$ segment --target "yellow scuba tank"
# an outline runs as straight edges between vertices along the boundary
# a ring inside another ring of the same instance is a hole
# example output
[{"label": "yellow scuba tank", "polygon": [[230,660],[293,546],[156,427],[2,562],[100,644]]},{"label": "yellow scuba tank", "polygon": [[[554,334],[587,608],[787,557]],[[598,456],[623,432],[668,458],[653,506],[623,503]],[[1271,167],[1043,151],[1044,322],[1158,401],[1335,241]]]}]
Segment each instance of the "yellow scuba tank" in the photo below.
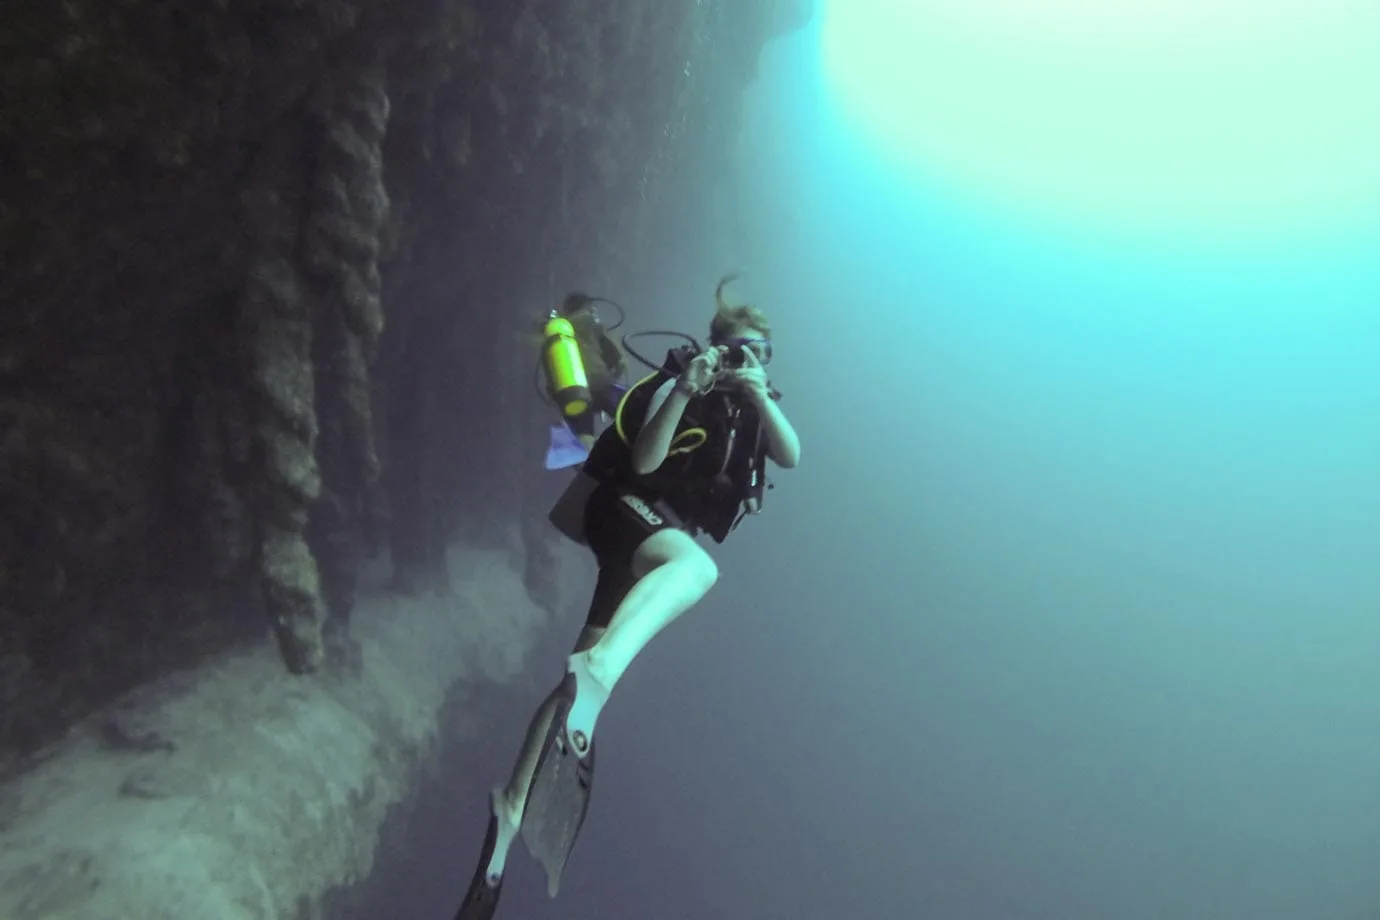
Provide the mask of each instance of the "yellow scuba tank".
[{"label": "yellow scuba tank", "polygon": [[590,410],[591,395],[584,364],[571,322],[553,310],[544,326],[543,365],[550,393],[565,418],[576,418]]}]

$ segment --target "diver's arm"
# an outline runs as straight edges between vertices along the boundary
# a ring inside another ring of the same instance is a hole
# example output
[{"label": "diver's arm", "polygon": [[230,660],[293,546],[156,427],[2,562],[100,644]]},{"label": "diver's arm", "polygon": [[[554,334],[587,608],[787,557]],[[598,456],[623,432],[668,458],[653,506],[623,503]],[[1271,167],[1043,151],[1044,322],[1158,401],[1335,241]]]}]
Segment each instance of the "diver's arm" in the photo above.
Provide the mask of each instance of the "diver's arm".
[{"label": "diver's arm", "polygon": [[634,441],[631,460],[634,472],[640,475],[648,474],[659,468],[666,458],[680,421],[692,395],[692,390],[680,380],[665,382],[666,391],[659,406],[655,405],[655,399],[663,394],[654,395],[654,408]]},{"label": "diver's arm", "polygon": [[640,475],[649,474],[659,468],[666,458],[686,407],[693,396],[704,391],[713,383],[721,357],[726,350],[723,346],[714,346],[693,358],[677,379],[663,383],[653,397],[648,409],[648,416],[633,445],[631,461],[634,472]]},{"label": "diver's arm", "polygon": [[787,469],[793,468],[800,462],[800,446],[799,439],[793,427],[780,408],[777,401],[765,395],[754,399],[768,443],[769,456],[781,467]]}]

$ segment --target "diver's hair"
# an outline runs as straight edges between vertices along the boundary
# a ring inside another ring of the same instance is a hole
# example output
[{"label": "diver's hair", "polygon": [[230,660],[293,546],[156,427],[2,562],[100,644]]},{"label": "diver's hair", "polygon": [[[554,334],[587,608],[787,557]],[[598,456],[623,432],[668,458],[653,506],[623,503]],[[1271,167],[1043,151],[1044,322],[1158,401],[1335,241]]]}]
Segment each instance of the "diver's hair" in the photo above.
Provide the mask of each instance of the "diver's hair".
[{"label": "diver's hair", "polygon": [[739,273],[731,273],[721,278],[715,292],[717,310],[710,327],[710,341],[722,341],[737,329],[750,328],[759,332],[765,337],[770,338],[771,332],[769,319],[761,309],[752,305],[730,305],[723,298],[724,288],[739,277]]}]

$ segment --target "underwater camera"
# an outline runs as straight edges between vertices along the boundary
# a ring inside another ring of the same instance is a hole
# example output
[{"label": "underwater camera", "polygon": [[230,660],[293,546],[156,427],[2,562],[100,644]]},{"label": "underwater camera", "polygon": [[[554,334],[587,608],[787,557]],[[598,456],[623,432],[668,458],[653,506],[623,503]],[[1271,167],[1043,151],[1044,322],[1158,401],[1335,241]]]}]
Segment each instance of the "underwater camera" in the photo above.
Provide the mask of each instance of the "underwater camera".
[{"label": "underwater camera", "polygon": [[742,368],[746,362],[746,346],[740,343],[728,345],[720,360],[721,368],[727,370],[736,370]]},{"label": "underwater camera", "polygon": [[724,343],[726,350],[721,359],[721,367],[727,370],[734,370],[741,369],[746,363],[746,353],[750,350],[760,365],[765,366],[770,363],[772,355],[771,339],[749,338],[751,339],[734,339]]}]

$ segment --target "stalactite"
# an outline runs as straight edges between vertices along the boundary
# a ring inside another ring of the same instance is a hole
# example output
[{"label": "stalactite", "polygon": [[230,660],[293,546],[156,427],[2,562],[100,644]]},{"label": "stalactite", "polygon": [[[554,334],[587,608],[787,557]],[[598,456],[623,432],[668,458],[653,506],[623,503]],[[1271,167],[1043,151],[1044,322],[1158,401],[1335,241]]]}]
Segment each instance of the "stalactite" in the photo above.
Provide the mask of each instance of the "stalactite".
[{"label": "stalactite", "polygon": [[[235,352],[224,348],[225,337],[233,337],[236,330],[217,327],[213,329],[204,350],[196,352],[198,366],[184,371],[192,384],[186,421],[170,434],[177,446],[170,454],[168,474],[180,500],[180,512],[196,523],[199,537],[195,549],[183,549],[180,566],[201,568],[218,583],[237,577],[254,556],[255,535],[252,510],[241,486],[253,475],[253,427],[243,395],[243,369],[235,364]],[[228,305],[232,312],[240,305],[238,301]],[[219,314],[219,304],[212,307]]]},{"label": "stalactite", "polygon": [[333,624],[343,627],[354,602],[357,574],[362,555],[366,511],[377,504],[368,497],[378,488],[379,462],[375,445],[370,372],[383,326],[379,254],[389,203],[383,183],[381,146],[386,130],[389,109],[384,68],[376,63],[359,65],[346,58],[323,86],[316,100],[315,120],[320,137],[303,240],[303,257],[310,279],[316,335],[313,348],[320,436],[316,447],[322,474],[322,492],[312,511],[311,544],[322,573],[322,589]]},{"label": "stalactite", "polygon": [[298,241],[296,203],[290,190],[300,187],[302,146],[297,132],[284,127],[261,152],[248,188],[242,193],[242,223],[249,240],[247,277],[241,298],[237,333],[253,428],[251,501],[256,537],[255,555],[266,608],[285,664],[294,674],[315,670],[322,658],[321,624],[322,610],[317,565],[304,537],[309,511],[321,488],[315,453],[317,429],[312,361],[312,329],[309,300],[303,296],[302,279],[292,258]]}]

